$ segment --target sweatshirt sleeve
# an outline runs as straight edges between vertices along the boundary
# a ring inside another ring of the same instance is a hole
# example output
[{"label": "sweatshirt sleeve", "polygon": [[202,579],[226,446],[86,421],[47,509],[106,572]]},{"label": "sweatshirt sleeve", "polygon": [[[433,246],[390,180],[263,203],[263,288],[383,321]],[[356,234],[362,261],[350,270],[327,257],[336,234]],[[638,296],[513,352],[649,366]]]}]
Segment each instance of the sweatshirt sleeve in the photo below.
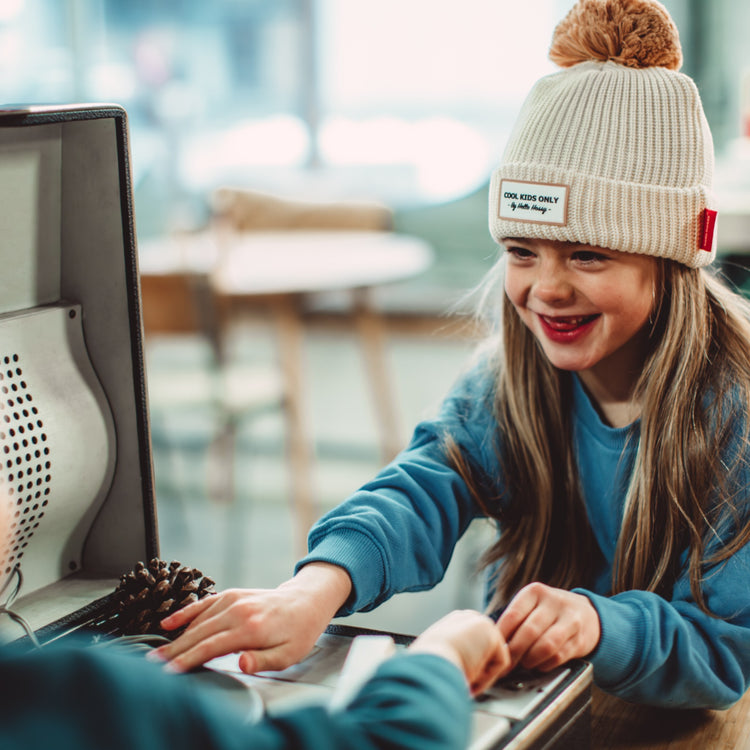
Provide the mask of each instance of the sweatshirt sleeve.
[{"label": "sweatshirt sleeve", "polygon": [[399,750],[456,750],[466,745],[470,729],[470,699],[464,676],[456,666],[432,654],[403,654],[383,664],[344,712],[332,713],[323,705],[307,705],[268,714],[253,724],[248,721],[235,695],[193,684],[189,676],[167,675],[161,668],[134,657],[94,652],[91,648],[45,649],[32,655],[0,653],[0,683],[7,688],[0,703],[0,743],[4,750],[133,750],[162,750],[167,747],[194,750],[374,750],[383,746]]},{"label": "sweatshirt sleeve", "polygon": [[392,658],[383,663],[345,710],[329,712],[322,706],[311,706],[278,713],[268,718],[265,730],[272,737],[283,737],[284,741],[273,746],[280,750],[287,747],[297,750],[325,748],[329,750],[374,750],[387,747],[396,750],[457,750],[467,746],[471,725],[471,703],[465,678],[458,668],[444,659],[430,654],[411,654],[405,653]]},{"label": "sweatshirt sleeve", "polygon": [[607,597],[582,590],[576,591],[588,596],[601,618],[601,638],[597,648],[589,658],[594,668],[594,679],[601,688],[631,701],[676,708],[727,708],[741,697],[750,683],[750,600],[747,583],[750,572],[750,545],[746,545],[722,565],[708,573],[704,588],[707,604],[714,616],[704,613],[693,600],[686,575],[679,579],[669,601],[651,592],[629,591]]},{"label": "sweatshirt sleeve", "polygon": [[496,434],[489,384],[477,369],[460,382],[446,400],[438,418],[418,424],[409,446],[371,481],[326,515],[313,527],[308,538],[309,554],[297,564],[297,569],[310,562],[319,561],[334,563],[346,569],[354,583],[352,596],[338,614],[343,615],[374,608],[397,592],[430,589],[442,579],[456,543],[471,521],[481,513],[459,474],[447,464],[443,441],[448,434],[472,461],[480,475],[490,475],[480,467],[496,464],[495,447]]}]

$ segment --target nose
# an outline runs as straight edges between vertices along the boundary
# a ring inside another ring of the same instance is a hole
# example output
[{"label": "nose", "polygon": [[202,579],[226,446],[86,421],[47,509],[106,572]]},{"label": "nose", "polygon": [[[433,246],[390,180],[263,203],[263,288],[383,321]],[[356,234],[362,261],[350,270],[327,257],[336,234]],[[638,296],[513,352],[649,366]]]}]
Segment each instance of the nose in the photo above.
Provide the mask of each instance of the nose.
[{"label": "nose", "polygon": [[558,306],[570,303],[575,293],[574,287],[570,282],[563,264],[554,258],[545,258],[537,267],[537,273],[532,285],[531,294],[543,303],[550,306]]}]

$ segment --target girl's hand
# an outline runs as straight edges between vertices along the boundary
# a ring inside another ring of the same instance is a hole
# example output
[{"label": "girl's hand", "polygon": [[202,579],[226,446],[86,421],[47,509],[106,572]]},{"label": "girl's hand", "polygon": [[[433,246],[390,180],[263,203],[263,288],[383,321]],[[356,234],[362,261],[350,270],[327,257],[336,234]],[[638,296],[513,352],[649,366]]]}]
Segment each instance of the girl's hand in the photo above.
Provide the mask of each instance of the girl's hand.
[{"label": "girl's hand", "polygon": [[478,695],[489,687],[499,678],[510,670],[511,662],[509,650],[497,626],[490,618],[469,609],[450,613],[425,630],[409,647],[409,651],[433,653],[443,657],[454,663],[464,672],[472,694]]},{"label": "girl's hand", "polygon": [[344,569],[324,563],[312,563],[302,568],[296,576],[275,589],[231,589],[203,599],[180,610],[162,621],[162,626],[169,631],[189,623],[187,630],[171,643],[153,651],[152,659],[167,661],[170,669],[181,672],[192,669],[216,657],[240,651],[239,667],[247,674],[268,670],[281,670],[299,661],[309,653],[316,641],[351,591],[351,580]]},{"label": "girl's hand", "polygon": [[509,646],[513,667],[519,664],[526,668],[548,671],[574,658],[581,658],[590,654],[598,644],[601,632],[598,613],[587,597],[539,583],[532,583],[519,591],[498,620],[498,625]]}]

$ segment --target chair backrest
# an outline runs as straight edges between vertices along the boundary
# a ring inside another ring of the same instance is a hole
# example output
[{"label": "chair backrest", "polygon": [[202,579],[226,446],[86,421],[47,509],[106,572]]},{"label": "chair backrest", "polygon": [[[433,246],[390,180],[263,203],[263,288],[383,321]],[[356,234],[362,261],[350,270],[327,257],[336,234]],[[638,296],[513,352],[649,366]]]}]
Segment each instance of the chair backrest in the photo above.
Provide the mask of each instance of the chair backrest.
[{"label": "chair backrest", "polygon": [[211,209],[214,220],[222,223],[236,231],[294,230],[299,229],[386,231],[393,229],[393,212],[382,203],[361,201],[315,202],[296,201],[260,192],[236,188],[223,187],[215,190],[211,197]]}]

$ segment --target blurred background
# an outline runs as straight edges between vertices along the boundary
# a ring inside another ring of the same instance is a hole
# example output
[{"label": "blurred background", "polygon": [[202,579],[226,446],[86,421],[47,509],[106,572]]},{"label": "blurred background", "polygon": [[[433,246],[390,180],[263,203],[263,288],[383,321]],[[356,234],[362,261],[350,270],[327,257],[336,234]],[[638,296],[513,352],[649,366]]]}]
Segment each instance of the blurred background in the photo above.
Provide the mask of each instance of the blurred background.
[{"label": "blurred background", "polygon": [[[352,202],[386,207],[389,233],[419,239],[429,251],[430,262],[404,280],[378,285],[371,302],[386,338],[380,340],[400,426],[396,441],[403,444],[412,425],[435,408],[475,346],[471,329],[453,323],[467,307],[464,297],[493,263],[497,253],[486,230],[486,188],[521,102],[535,80],[554,69],[545,56],[554,26],[573,5],[572,0],[379,0],[0,0],[0,100],[7,103],[113,102],[124,106],[129,116],[137,231],[142,248],[211,227],[216,191],[229,186],[275,196],[298,205]],[[227,423],[226,407],[196,388],[185,401],[152,394],[154,458],[163,555],[201,566],[223,586],[273,586],[289,575],[298,549],[288,413],[272,408],[231,415],[232,443],[216,449]],[[323,296],[299,313],[305,325],[300,367],[311,472],[308,476],[316,516],[347,496],[386,461],[378,435],[378,403],[373,404],[367,380],[372,364],[346,322],[342,300]],[[750,208],[750,5],[724,0],[665,0],[681,32],[685,71],[698,82],[718,155],[717,188],[723,203],[718,235],[722,264],[736,283],[743,284]],[[472,567],[491,530],[472,527],[443,583],[433,592],[395,601],[367,618],[370,625],[414,631],[454,606],[478,606],[479,584]],[[205,330],[191,337],[148,336],[147,351],[150,383],[165,373],[174,397],[175,373],[216,368],[216,352]],[[223,334],[221,360],[264,365],[278,359],[278,333],[266,310],[237,317]],[[216,472],[230,485],[216,490]]]}]

